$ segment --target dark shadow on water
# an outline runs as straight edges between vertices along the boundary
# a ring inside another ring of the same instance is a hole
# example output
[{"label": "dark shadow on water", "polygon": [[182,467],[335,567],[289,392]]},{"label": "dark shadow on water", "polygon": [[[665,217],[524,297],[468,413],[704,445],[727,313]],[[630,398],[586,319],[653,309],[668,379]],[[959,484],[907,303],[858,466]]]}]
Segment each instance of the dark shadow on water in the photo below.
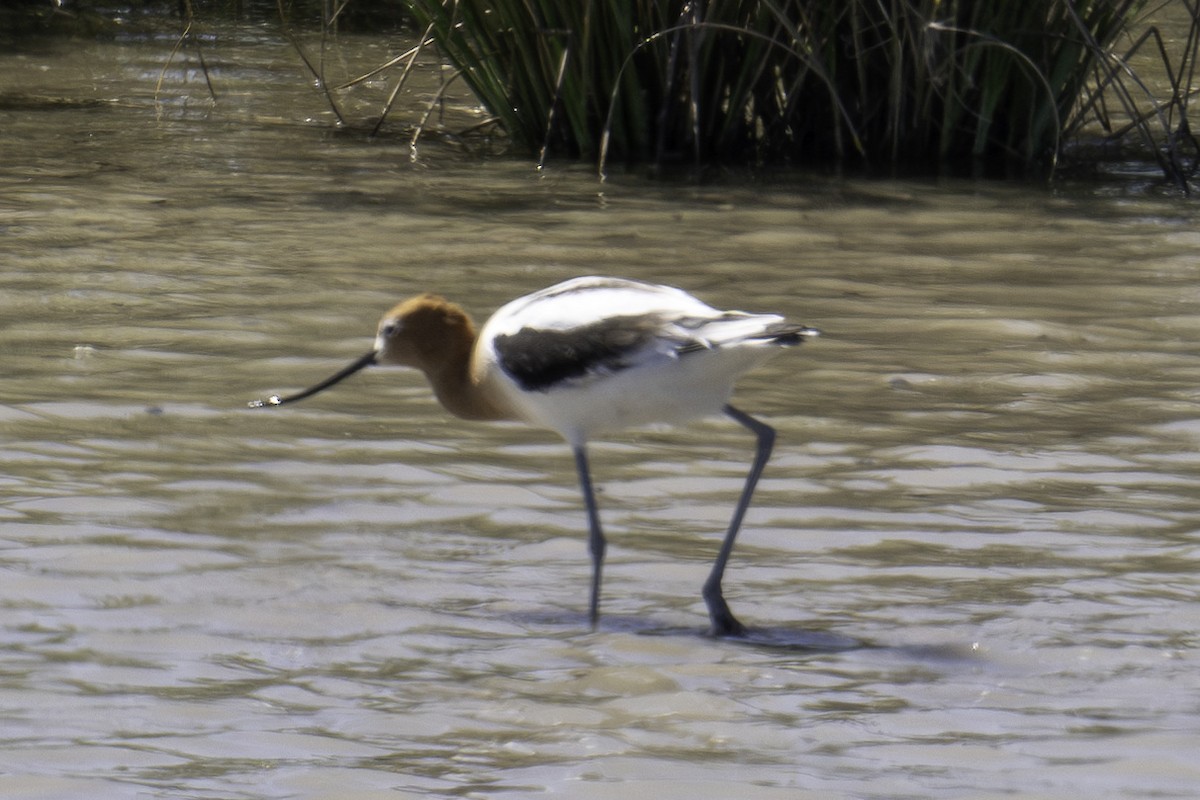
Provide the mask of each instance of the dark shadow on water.
[{"label": "dark shadow on water", "polygon": [[651,617],[612,615],[603,616],[596,631],[592,631],[587,616],[581,613],[544,611],[512,615],[511,620],[523,627],[537,628],[570,637],[595,634],[620,633],[651,636],[705,639],[717,645],[802,654],[815,654],[860,651],[894,656],[903,660],[949,665],[957,663],[977,664],[986,659],[969,643],[951,642],[940,644],[882,644],[834,632],[799,625],[749,626],[742,636],[713,637],[706,626],[686,626],[672,625]]},{"label": "dark shadow on water", "polygon": [[[595,634],[622,633],[650,636],[700,638],[714,643],[799,652],[832,652],[876,648],[875,644],[834,633],[796,626],[749,627],[743,635],[734,637],[721,637],[710,635],[707,626],[681,626],[667,624],[660,620],[639,616],[610,615],[602,616]],[[593,634],[587,615],[570,612],[535,612],[515,615],[512,620],[523,626],[555,629],[567,635]]]},{"label": "dark shadow on water", "polygon": [[835,633],[800,627],[757,627],[749,626],[742,635],[731,637],[710,637],[717,641],[756,648],[797,652],[838,652],[877,648],[874,643]]}]

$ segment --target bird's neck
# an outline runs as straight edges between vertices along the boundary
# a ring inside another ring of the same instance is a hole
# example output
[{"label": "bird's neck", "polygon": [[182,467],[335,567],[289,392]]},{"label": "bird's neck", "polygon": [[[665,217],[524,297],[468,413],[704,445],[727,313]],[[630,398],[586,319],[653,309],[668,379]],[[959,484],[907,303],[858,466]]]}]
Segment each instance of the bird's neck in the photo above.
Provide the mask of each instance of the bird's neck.
[{"label": "bird's neck", "polygon": [[451,413],[460,418],[472,420],[493,420],[508,419],[513,416],[496,400],[489,398],[471,372],[471,357],[475,342],[474,330],[472,336],[456,346],[433,364],[426,366],[424,370],[439,402]]}]

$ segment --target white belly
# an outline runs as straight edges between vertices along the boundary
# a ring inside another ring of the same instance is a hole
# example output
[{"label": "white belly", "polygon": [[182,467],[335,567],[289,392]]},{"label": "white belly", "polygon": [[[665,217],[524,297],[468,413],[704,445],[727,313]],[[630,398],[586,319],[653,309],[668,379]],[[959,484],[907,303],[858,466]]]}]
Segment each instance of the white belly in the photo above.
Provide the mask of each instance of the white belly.
[{"label": "white belly", "polygon": [[776,348],[755,348],[698,353],[664,363],[622,370],[609,375],[598,376],[581,384],[557,386],[544,391],[525,391],[497,370],[494,374],[496,388],[501,390],[518,416],[534,425],[554,430],[573,444],[581,444],[595,434],[656,423],[676,424],[704,415],[719,413],[731,395],[734,381],[743,372],[774,353]]}]

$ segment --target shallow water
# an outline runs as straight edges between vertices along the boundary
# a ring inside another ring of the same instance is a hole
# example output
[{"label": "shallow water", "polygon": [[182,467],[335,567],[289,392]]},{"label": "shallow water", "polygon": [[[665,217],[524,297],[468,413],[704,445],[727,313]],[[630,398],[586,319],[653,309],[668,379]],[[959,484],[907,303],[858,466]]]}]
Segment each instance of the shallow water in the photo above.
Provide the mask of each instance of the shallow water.
[{"label": "shallow water", "polygon": [[[5,797],[322,798],[418,797],[727,798],[1194,797],[1200,729],[1198,603],[1200,243],[1194,204],[1138,183],[1032,185],[838,180],[792,175],[677,185],[621,176],[601,185],[585,168],[469,156],[433,142],[411,161],[407,137],[338,136],[287,47],[265,37],[221,43],[215,107],[194,72],[173,72],[157,106],[151,94],[170,41],[79,45],[0,56],[0,90],[46,97],[124,98],[120,104],[29,104],[0,112],[0,344],[6,365],[0,419],[0,765]],[[725,580],[731,607],[758,632],[750,643],[708,640],[699,590],[752,452],[746,432],[719,418],[677,430],[635,431],[595,445],[593,458],[610,545],[601,628],[588,631],[584,523],[567,449],[545,432],[448,420],[416,375],[377,368],[296,407],[251,411],[246,400],[309,385],[368,348],[377,316],[403,295],[430,288],[460,300],[480,318],[510,297],[588,272],[679,284],[715,305],[777,311],[822,328],[825,336],[746,377],[735,402],[779,428],[779,442]]]}]

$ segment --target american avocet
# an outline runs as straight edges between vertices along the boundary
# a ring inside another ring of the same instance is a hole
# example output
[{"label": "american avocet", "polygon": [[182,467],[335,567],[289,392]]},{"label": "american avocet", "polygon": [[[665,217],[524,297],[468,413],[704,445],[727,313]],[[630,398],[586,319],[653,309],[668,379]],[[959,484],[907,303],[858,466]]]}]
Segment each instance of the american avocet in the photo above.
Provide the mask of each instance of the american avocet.
[{"label": "american avocet", "polygon": [[677,288],[606,277],[579,277],[512,301],[496,311],[479,332],[462,308],[433,294],[423,294],[401,302],[382,317],[373,348],[344,369],[303,392],[251,402],[252,407],[283,404],[306,398],[373,364],[405,366],[424,371],[443,407],[461,418],[483,420],[517,419],[558,432],[573,449],[587,517],[592,568],[590,617],[593,629],[598,621],[601,572],[606,546],[588,465],[586,442],[597,433],[655,422],[673,423],[720,411],[751,431],[757,438],[756,453],[728,529],[703,589],[714,635],[737,635],[746,631],[723,599],[722,577],[740,527],[774,443],[775,429],[728,404],[734,382],[740,375],[784,346],[795,346],[819,332],[775,315],[716,310]]}]

